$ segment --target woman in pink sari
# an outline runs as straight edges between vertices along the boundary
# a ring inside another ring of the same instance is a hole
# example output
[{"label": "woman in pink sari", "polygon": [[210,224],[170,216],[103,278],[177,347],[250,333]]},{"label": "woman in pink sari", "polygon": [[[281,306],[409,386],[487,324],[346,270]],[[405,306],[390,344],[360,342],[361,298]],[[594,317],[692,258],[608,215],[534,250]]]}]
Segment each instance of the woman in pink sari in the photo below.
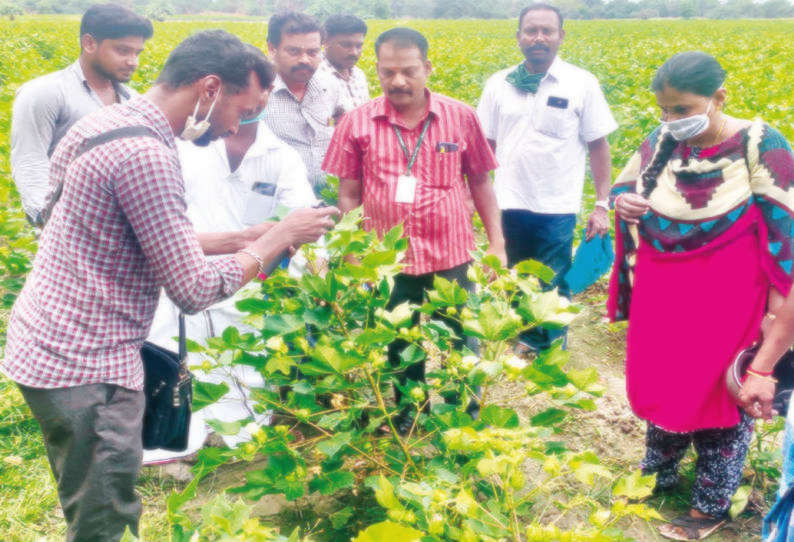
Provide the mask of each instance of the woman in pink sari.
[{"label": "woman in pink sari", "polygon": [[760,340],[762,327],[778,338],[777,347],[785,343],[781,327],[794,313],[794,302],[784,304],[794,275],[794,158],[784,136],[764,122],[736,119],[723,113],[725,72],[714,58],[700,51],[675,54],[657,71],[652,87],[662,112],[662,125],[647,137],[614,184],[612,193],[615,203],[617,256],[610,283],[609,313],[612,320],[629,319],[626,362],[627,393],[635,414],[648,421],[643,471],[657,474],[657,489],[666,489],[676,485],[678,464],[691,443],[698,453],[690,513],[660,528],[661,535],[678,540],[700,540],[724,524],[732,496],[739,485],[755,417],[770,416],[774,384],[770,372],[783,350],[764,344],[744,385],[741,409],[725,389],[724,373],[739,351]]}]

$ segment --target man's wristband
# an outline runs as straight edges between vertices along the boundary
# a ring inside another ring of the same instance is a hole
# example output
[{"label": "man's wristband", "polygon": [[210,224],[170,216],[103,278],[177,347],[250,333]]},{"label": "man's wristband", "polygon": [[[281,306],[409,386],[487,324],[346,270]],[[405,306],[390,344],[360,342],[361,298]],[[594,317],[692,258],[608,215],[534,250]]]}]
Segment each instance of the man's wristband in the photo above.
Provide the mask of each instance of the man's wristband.
[{"label": "man's wristband", "polygon": [[604,209],[604,210],[608,212],[609,210],[609,201],[610,200],[607,199],[603,200],[599,200],[595,202],[595,207],[600,207]]}]

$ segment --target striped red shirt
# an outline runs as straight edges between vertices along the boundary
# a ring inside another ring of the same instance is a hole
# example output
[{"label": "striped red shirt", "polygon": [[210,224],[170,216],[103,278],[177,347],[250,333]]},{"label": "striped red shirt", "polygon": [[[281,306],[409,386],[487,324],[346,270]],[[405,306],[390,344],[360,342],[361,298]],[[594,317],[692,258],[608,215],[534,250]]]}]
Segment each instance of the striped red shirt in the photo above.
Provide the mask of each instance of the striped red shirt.
[{"label": "striped red shirt", "polygon": [[416,147],[426,117],[412,130],[407,129],[386,97],[379,97],[345,115],[337,126],[323,164],[323,170],[340,178],[362,181],[362,199],[366,227],[382,234],[402,222],[409,242],[404,272],[415,275],[445,270],[470,261],[474,243],[473,226],[466,202],[468,195],[465,177],[491,171],[498,165],[481,128],[474,110],[466,104],[442,95],[426,91],[428,96],[430,123],[412,171],[417,181],[414,203],[396,203],[395,198],[398,176],[405,174],[407,160],[392,126],[399,127],[409,152]]}]

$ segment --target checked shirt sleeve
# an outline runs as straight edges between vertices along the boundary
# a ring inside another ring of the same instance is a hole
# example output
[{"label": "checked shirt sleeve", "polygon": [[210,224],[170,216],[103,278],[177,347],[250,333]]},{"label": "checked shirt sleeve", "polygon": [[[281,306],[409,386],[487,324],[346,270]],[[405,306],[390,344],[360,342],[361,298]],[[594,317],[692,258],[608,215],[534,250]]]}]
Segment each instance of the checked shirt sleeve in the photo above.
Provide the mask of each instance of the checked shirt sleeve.
[{"label": "checked shirt sleeve", "polygon": [[121,164],[115,185],[116,197],[132,228],[143,253],[154,270],[156,280],[164,287],[168,296],[186,313],[195,313],[234,293],[242,284],[242,268],[233,256],[209,260],[203,254],[191,223],[187,217],[183,183],[176,155],[170,156],[159,143],[152,142]]}]

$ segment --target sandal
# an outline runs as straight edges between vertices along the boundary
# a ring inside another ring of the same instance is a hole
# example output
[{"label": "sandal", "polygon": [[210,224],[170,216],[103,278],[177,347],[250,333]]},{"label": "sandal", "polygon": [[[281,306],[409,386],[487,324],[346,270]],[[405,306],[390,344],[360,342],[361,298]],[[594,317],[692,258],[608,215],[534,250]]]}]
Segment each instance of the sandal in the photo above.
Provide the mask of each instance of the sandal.
[{"label": "sandal", "polygon": [[703,540],[721,528],[727,521],[725,517],[714,518],[708,517],[700,518],[696,518],[689,515],[685,515],[677,518],[666,524],[659,527],[659,531],[660,535],[668,539],[684,541],[692,541]]}]

